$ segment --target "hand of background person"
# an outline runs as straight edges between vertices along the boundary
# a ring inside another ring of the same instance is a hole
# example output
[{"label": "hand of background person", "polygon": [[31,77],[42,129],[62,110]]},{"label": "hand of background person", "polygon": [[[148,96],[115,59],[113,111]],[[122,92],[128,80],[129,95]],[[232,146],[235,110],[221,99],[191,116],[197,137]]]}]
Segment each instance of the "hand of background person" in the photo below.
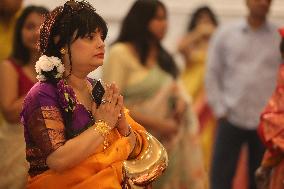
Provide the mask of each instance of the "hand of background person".
[{"label": "hand of background person", "polygon": [[188,105],[188,104],[184,98],[182,97],[180,89],[177,83],[173,83],[172,87],[172,91],[174,91],[174,93],[172,99],[173,107],[172,116],[178,125],[179,124],[180,124],[184,116],[186,111],[187,111]]},{"label": "hand of background person", "polygon": [[176,100],[173,114],[174,118],[178,124],[181,123],[182,120],[184,116],[187,109],[188,104],[187,104],[185,100],[181,98],[176,98]]},{"label": "hand of background person", "polygon": [[270,168],[259,167],[256,171],[255,173],[255,177],[257,188],[258,189],[267,189],[269,188],[271,172],[273,170]]},{"label": "hand of background person", "polygon": [[203,38],[206,37],[210,37],[215,30],[216,27],[212,24],[204,23],[197,25],[195,30],[193,31],[196,33],[201,37]]},{"label": "hand of background person", "polygon": [[102,99],[102,101],[101,105],[97,108],[95,101],[92,106],[92,113],[96,120],[100,120],[104,121],[112,128],[114,128],[115,127],[122,108],[123,106],[123,99],[121,95],[119,93],[118,87],[114,84],[110,84],[105,87],[105,93]]}]

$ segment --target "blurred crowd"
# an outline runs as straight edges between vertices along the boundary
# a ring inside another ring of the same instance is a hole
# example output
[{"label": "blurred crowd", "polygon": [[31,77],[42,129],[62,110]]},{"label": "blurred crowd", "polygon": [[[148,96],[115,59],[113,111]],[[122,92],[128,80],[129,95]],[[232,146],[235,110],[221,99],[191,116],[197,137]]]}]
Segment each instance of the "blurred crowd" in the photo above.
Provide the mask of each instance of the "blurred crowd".
[{"label": "blurred crowd", "polygon": [[[217,15],[210,7],[205,5],[197,8],[188,18],[188,27],[175,45],[178,53],[182,56],[184,65],[181,70],[175,62],[174,55],[169,53],[162,43],[167,31],[176,29],[168,27],[168,8],[160,1],[139,0],[134,3],[123,19],[118,37],[109,47],[102,71],[102,80],[107,83],[115,82],[124,97],[124,102],[134,120],[141,124],[165,146],[169,155],[169,166],[165,174],[154,183],[152,189],[246,189],[267,188],[276,189],[284,188],[283,181],[284,177],[281,169],[276,172],[271,171],[281,163],[284,149],[282,126],[277,124],[281,119],[281,109],[266,107],[272,94],[274,104],[282,102],[280,97],[275,99],[274,89],[281,87],[281,75],[277,78],[278,71],[281,66],[283,49],[279,50],[281,40],[284,36],[284,31],[278,32],[279,27],[269,21],[268,15],[272,0],[244,0],[248,10],[247,15],[229,23],[223,24],[218,21]],[[0,0],[0,107],[1,111],[0,122],[0,189],[20,189],[25,187],[27,181],[29,166],[26,160],[24,133],[20,118],[20,114],[25,96],[37,81],[35,68],[35,64],[40,56],[38,49],[39,29],[49,11],[44,7],[30,5],[24,8],[21,0]],[[273,119],[266,118],[273,114],[280,115]]]}]

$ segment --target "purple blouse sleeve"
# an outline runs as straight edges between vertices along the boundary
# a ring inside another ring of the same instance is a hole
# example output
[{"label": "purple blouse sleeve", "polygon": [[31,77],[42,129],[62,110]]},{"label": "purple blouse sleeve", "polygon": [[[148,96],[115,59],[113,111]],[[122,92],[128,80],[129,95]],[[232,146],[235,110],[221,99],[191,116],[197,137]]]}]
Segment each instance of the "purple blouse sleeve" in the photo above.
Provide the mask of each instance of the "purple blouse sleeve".
[{"label": "purple blouse sleeve", "polygon": [[22,116],[25,128],[25,133],[26,141],[31,143],[41,150],[43,154],[47,156],[61,146],[66,142],[64,124],[63,118],[58,103],[57,91],[55,87],[50,84],[42,83],[38,83],[29,93],[26,98],[24,104]]}]

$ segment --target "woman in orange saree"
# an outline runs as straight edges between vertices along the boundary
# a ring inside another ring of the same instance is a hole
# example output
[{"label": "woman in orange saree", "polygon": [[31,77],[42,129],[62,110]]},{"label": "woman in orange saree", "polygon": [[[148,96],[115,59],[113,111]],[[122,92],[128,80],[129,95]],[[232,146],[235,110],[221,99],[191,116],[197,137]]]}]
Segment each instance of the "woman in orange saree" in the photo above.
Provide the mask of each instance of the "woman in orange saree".
[{"label": "woman in orange saree", "polygon": [[107,34],[107,27],[105,21],[96,13],[94,8],[87,2],[67,1],[64,5],[57,8],[48,15],[40,30],[40,50],[42,54],[35,66],[39,82],[34,85],[25,98],[21,115],[21,120],[24,126],[24,132],[26,144],[26,158],[30,165],[27,189],[49,189],[54,188],[67,189],[75,189],[86,188],[90,189],[107,188],[119,189],[124,187],[122,169],[123,161],[135,158],[147,145],[141,132],[145,129],[132,120],[124,108],[123,98],[115,84],[106,85],[98,91],[92,92],[93,86],[96,81],[87,78],[88,74],[103,64],[104,54],[104,40]]}]

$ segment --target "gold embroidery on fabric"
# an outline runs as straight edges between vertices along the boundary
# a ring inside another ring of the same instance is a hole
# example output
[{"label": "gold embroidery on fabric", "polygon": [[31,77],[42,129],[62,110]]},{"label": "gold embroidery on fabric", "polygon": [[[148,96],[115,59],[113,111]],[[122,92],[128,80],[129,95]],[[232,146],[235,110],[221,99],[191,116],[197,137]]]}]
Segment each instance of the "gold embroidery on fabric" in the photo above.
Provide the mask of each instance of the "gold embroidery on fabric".
[{"label": "gold embroidery on fabric", "polygon": [[50,140],[50,141],[52,144],[53,150],[55,150],[59,147],[63,145],[65,142],[65,137],[64,132],[62,129],[61,131],[52,129],[48,129],[48,133]]},{"label": "gold embroidery on fabric", "polygon": [[51,106],[45,106],[41,107],[43,118],[46,119],[54,120],[58,121],[63,122],[63,120],[61,114],[61,113],[57,107]]},{"label": "gold embroidery on fabric", "polygon": [[56,149],[64,144],[65,140],[65,135],[64,130],[63,119],[60,111],[57,107],[53,106],[42,106],[41,109],[43,118],[45,121],[45,126],[47,130],[48,135],[51,143],[52,151],[56,150]]}]

